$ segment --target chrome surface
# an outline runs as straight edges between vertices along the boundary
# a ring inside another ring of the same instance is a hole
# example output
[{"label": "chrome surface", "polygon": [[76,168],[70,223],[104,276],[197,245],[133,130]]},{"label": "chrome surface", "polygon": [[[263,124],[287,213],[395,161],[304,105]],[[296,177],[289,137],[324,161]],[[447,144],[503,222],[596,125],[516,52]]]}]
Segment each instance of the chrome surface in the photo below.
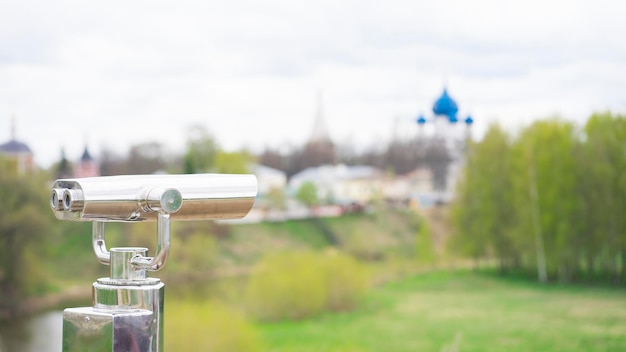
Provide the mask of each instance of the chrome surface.
[{"label": "chrome surface", "polygon": [[[169,255],[171,240],[171,235],[170,214],[162,212],[157,212],[157,242],[156,255],[153,257],[147,257],[139,255],[133,256],[130,262],[135,269],[140,270],[158,271],[164,266]],[[111,252],[107,251],[104,235],[104,222],[94,221],[92,229],[92,243],[93,249],[100,263],[107,265],[111,265]]]},{"label": "chrome surface", "polygon": [[94,221],[92,225],[92,244],[94,252],[98,260],[102,264],[109,265],[110,261],[110,254],[106,247],[106,244],[104,236],[105,233],[104,230],[105,223],[100,221]]},{"label": "chrome surface", "polygon": [[[94,307],[68,308],[63,312],[63,352],[85,351],[96,352],[163,352],[164,318],[163,312],[164,294],[164,286],[159,279],[150,278],[127,280],[104,278],[93,284]],[[113,252],[113,259],[117,255]]]},{"label": "chrome surface", "polygon": [[134,257],[139,257],[143,258],[147,255],[148,249],[141,247],[124,247],[122,248],[112,248],[110,252],[110,280],[120,280],[121,282],[130,281],[140,281],[146,279],[146,269],[139,268],[131,263]]},{"label": "chrome surface", "polygon": [[[254,175],[196,174],[191,175],[139,175],[111,176],[57,180],[52,187],[50,202],[55,216],[60,220],[120,222],[143,221],[157,221],[156,208],[172,214],[172,220],[196,220],[241,218],[246,215],[252,206],[257,192],[257,183]],[[182,203],[178,211],[174,211],[178,201],[175,192],[180,193]]]},{"label": "chrome surface", "polygon": [[63,333],[62,352],[163,352],[163,319],[157,319],[153,311],[140,309],[120,311],[113,311],[101,310],[91,307],[84,307],[80,308],[67,308],[63,314]]},{"label": "chrome surface", "polygon": [[103,311],[108,311],[123,312],[129,310],[136,310],[141,309],[153,311],[157,315],[162,303],[162,294],[161,290],[165,285],[156,278],[146,278],[142,280],[131,281],[119,280],[108,278],[102,278],[97,280],[93,285],[93,290],[94,308]]},{"label": "chrome surface", "polygon": [[65,310],[63,316],[63,352],[80,351],[135,352],[163,352],[164,316],[163,312],[164,296],[164,285],[158,278],[147,278],[145,270],[136,268],[131,262],[134,257],[144,257],[148,249],[137,247],[129,248],[111,248],[110,255],[111,277],[98,279],[93,285],[93,307],[71,308]]},{"label": "chrome surface", "polygon": [[132,258],[131,264],[137,268],[152,271],[159,271],[164,265],[169,255],[170,245],[170,234],[171,230],[170,223],[170,214],[161,212],[158,213],[157,230],[157,253],[153,258],[137,256]]}]

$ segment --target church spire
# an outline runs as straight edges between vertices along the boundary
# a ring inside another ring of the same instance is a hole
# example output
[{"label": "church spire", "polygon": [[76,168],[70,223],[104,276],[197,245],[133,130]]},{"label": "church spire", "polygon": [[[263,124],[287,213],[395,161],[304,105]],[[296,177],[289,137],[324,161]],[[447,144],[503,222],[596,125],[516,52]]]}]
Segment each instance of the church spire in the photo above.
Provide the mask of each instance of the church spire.
[{"label": "church spire", "polygon": [[11,129],[10,134],[11,132],[10,139],[11,141],[15,141],[16,139],[16,119],[15,114],[12,114],[11,117]]},{"label": "church spire", "polygon": [[317,101],[316,114],[312,133],[310,138],[309,143],[322,142],[327,142],[331,140],[328,132],[324,118],[322,92],[318,90],[317,95]]},{"label": "church spire", "polygon": [[312,133],[308,142],[304,147],[300,163],[302,168],[312,167],[329,164],[336,164],[336,158],[335,147],[328,133],[324,119],[322,96],[321,90],[317,92],[317,109]]}]

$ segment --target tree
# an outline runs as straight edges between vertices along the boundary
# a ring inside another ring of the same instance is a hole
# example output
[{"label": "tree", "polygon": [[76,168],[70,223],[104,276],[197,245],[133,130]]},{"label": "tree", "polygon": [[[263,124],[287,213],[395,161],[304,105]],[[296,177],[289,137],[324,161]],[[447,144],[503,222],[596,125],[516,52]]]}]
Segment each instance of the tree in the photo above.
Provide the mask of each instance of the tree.
[{"label": "tree", "polygon": [[577,181],[577,171],[574,155],[579,139],[573,124],[555,119],[536,122],[524,130],[514,145],[514,152],[516,156],[515,187],[518,196],[516,212],[521,216],[518,225],[535,239],[535,254],[539,279],[543,282],[551,272],[562,280],[569,280],[576,270],[578,253],[572,241],[577,230],[575,219],[580,207],[580,199],[576,193]]},{"label": "tree", "polygon": [[473,258],[477,267],[481,258],[487,255],[489,243],[485,232],[479,219],[479,207],[480,201],[474,195],[472,191],[474,188],[473,184],[476,182],[472,177],[471,171],[468,165],[464,171],[464,174],[457,184],[456,195],[456,199],[452,205],[451,212],[454,230],[450,242],[449,242],[451,249],[465,256]]},{"label": "tree", "polygon": [[64,149],[62,149],[61,152],[61,157],[60,161],[53,166],[53,168],[55,171],[55,177],[58,179],[64,178],[68,178],[72,177],[73,172],[71,164],[67,159],[65,153]]},{"label": "tree", "polygon": [[318,204],[318,200],[317,189],[313,182],[304,182],[297,191],[296,198],[300,201],[306,205],[310,207]]},{"label": "tree", "polygon": [[586,140],[584,146],[584,177],[586,188],[581,190],[585,198],[586,211],[582,214],[588,223],[588,236],[584,244],[589,249],[586,253],[589,270],[593,270],[593,256],[600,257],[600,253],[604,252],[608,254],[603,258],[614,279],[618,279],[619,269],[616,260],[621,257],[621,278],[626,281],[626,240],[623,236],[626,232],[626,221],[623,214],[626,209],[626,155],[624,151],[624,142],[626,138],[626,116],[613,116],[609,113],[591,115],[584,129]]},{"label": "tree", "polygon": [[249,173],[249,166],[253,161],[253,157],[248,153],[244,151],[240,152],[233,152],[217,151],[215,159],[215,171],[219,173],[234,174],[244,174]]},{"label": "tree", "polygon": [[121,175],[128,174],[128,170],[126,168],[127,164],[123,157],[120,156],[110,149],[106,147],[101,150],[100,155],[100,172],[102,176]]},{"label": "tree", "polygon": [[579,278],[584,267],[589,276],[610,273],[614,281],[626,279],[626,217],[622,216],[626,208],[626,117],[606,114],[593,114],[581,132],[574,124],[556,119],[537,121],[522,131],[517,139],[507,146],[501,134],[491,127],[481,142],[470,145],[463,177],[458,185],[457,198],[452,212],[457,232],[453,242],[464,254],[479,257],[495,253],[500,260],[535,269],[541,283],[555,277],[560,281],[573,281]]},{"label": "tree", "polygon": [[36,273],[42,273],[41,269],[45,264],[37,262],[38,253],[42,248],[47,233],[51,227],[51,212],[48,206],[48,190],[44,188],[45,182],[37,174],[26,174],[19,175],[13,171],[9,161],[0,156],[0,222],[0,298],[0,316],[16,314],[22,297],[26,295],[36,293],[45,283],[45,277]]},{"label": "tree", "polygon": [[215,167],[217,153],[219,148],[217,143],[213,136],[202,126],[197,125],[190,128],[187,143],[187,149],[183,159],[183,172],[189,174],[207,172]]},{"label": "tree", "polygon": [[135,145],[132,146],[129,151],[126,163],[127,165],[126,169],[129,174],[151,174],[160,171],[164,171],[167,164],[164,156],[165,152],[164,147],[160,142],[148,142]]},{"label": "tree", "polygon": [[513,234],[515,215],[513,211],[513,196],[511,192],[511,148],[508,135],[497,125],[491,125],[481,142],[469,144],[463,178],[458,185],[456,201],[453,205],[452,213],[456,230],[453,244],[464,253],[478,259],[493,251],[499,259],[501,270],[505,271],[510,261],[517,262],[519,252]]}]

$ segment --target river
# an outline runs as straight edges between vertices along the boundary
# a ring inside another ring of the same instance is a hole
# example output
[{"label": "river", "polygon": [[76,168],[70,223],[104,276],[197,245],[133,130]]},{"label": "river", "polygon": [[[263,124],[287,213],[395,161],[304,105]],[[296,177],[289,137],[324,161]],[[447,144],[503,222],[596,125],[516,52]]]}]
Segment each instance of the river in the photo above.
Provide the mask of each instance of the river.
[{"label": "river", "polygon": [[0,352],[60,352],[62,349],[62,335],[63,313],[60,311],[53,311],[44,313],[28,318],[7,323],[0,323]]}]

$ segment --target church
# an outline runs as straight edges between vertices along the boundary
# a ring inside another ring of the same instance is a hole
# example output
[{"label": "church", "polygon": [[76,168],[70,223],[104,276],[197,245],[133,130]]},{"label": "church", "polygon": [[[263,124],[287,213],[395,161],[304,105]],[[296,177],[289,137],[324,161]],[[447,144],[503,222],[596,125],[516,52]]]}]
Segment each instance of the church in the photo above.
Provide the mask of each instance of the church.
[{"label": "church", "polygon": [[304,146],[303,150],[303,154],[301,158],[302,162],[301,169],[309,167],[324,165],[328,164],[332,165],[337,163],[336,156],[336,147],[328,132],[324,118],[322,98],[321,93],[318,93],[317,102],[317,109],[313,129],[309,139]]},{"label": "church", "polygon": [[32,172],[35,170],[34,158],[34,154],[27,144],[16,139],[16,135],[15,118],[13,118],[11,124],[11,133],[10,140],[0,145],[0,154],[14,163],[17,174],[24,174]]}]

